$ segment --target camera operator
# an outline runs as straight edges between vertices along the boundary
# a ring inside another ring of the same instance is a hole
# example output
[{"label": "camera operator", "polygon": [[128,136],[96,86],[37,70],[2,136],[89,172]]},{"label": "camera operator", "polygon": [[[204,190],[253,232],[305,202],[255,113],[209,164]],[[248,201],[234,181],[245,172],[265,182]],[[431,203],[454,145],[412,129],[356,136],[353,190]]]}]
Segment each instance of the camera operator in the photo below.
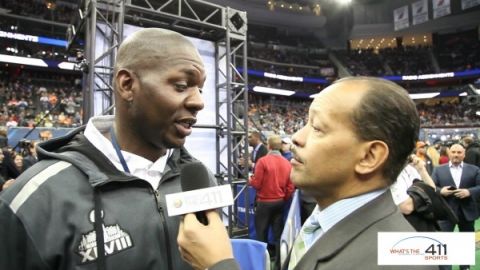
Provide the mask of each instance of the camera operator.
[{"label": "camera operator", "polygon": [[13,183],[15,179],[20,173],[15,165],[13,157],[13,155],[10,151],[1,149],[3,150],[0,150],[0,191],[1,191],[9,187]]},{"label": "camera operator", "polygon": [[36,148],[37,143],[36,141],[22,140],[20,143],[21,150],[20,152],[23,157],[23,164],[22,171],[24,171],[33,165],[38,161],[37,157]]},{"label": "camera operator", "polygon": [[[6,172],[4,164],[5,154],[4,156],[3,151],[0,151],[0,191],[3,190],[3,186],[4,187],[7,180],[6,179]],[[8,188],[8,183],[7,186]]]}]

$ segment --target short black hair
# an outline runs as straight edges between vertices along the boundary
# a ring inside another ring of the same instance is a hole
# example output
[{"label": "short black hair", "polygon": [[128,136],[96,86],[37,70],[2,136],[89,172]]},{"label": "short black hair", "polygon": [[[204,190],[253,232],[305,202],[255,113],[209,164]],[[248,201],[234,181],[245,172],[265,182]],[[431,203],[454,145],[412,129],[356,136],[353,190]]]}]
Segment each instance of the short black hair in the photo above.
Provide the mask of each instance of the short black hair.
[{"label": "short black hair", "polygon": [[408,155],[412,153],[419,133],[420,121],[415,104],[410,98],[406,90],[402,87],[390,81],[384,79],[369,77],[348,77],[335,82],[337,83],[347,81],[363,81],[366,83],[367,91],[361,99],[357,107],[351,115],[351,120],[353,125],[357,132],[359,138],[366,141],[377,140],[385,142],[389,149],[389,154],[383,169],[383,175],[393,183],[394,183],[400,172],[406,164]]}]

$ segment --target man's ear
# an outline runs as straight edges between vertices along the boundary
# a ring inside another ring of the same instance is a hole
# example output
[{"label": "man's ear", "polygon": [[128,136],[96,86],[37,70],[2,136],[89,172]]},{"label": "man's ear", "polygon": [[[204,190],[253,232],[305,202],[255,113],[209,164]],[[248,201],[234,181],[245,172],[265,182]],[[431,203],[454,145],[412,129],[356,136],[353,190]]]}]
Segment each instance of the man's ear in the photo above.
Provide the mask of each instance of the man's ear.
[{"label": "man's ear", "polygon": [[133,92],[134,84],[136,77],[131,71],[125,69],[121,69],[117,71],[115,78],[116,87],[117,91],[119,97],[126,102],[131,102],[133,99],[134,94]]},{"label": "man's ear", "polygon": [[361,158],[355,167],[355,171],[360,174],[368,174],[376,171],[380,168],[382,168],[386,161],[388,157],[389,153],[389,149],[387,144],[382,141],[376,140],[374,141],[364,142],[360,150],[361,152]]}]

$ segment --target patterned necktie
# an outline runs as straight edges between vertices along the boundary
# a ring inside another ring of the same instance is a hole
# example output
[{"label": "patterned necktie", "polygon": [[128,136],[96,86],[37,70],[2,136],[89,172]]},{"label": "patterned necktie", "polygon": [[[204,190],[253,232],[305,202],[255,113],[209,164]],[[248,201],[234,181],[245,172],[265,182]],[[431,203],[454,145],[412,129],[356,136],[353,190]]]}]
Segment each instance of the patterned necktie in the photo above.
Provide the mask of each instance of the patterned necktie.
[{"label": "patterned necktie", "polygon": [[305,223],[295,240],[291,253],[288,268],[288,270],[294,269],[297,264],[306,252],[311,246],[316,238],[323,232],[317,218],[316,219],[313,213]]}]

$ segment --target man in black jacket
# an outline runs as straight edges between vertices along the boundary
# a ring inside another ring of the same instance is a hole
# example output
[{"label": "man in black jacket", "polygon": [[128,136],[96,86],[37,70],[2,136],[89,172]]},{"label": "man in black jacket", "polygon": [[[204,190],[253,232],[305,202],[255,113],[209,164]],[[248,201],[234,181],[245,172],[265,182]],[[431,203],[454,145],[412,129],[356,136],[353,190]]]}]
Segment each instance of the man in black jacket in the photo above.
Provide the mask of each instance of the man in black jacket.
[{"label": "man in black jacket", "polygon": [[253,149],[252,148],[251,158],[249,163],[249,167],[254,171],[254,168],[257,161],[268,153],[268,149],[266,147],[262,142],[261,137],[261,133],[257,131],[254,131],[250,133],[248,138],[249,144]]},{"label": "man in black jacket", "polygon": [[[480,167],[480,145],[478,141],[472,136],[465,136],[462,141],[465,148],[465,155],[464,162],[475,166]],[[480,203],[477,203],[477,208],[480,214]],[[480,198],[478,196],[475,201],[479,202]]]},{"label": "man in black jacket", "polygon": [[480,167],[480,144],[471,136],[467,136],[463,138],[463,144],[466,149],[465,155],[464,162],[467,163]]},{"label": "man in black jacket", "polygon": [[[175,240],[178,232],[179,217],[168,217],[166,211],[165,194],[181,191],[179,167],[195,160],[183,147],[186,137],[191,134],[198,113],[204,106],[201,90],[207,77],[199,52],[190,41],[178,33],[158,28],[149,28],[138,31],[124,40],[118,51],[114,72],[115,116],[93,116],[86,125],[65,136],[39,144],[38,153],[39,161],[17,179],[14,184],[0,195],[0,269],[52,269],[165,269],[186,270],[192,268],[182,260]],[[214,180],[210,174],[212,185]]]}]

